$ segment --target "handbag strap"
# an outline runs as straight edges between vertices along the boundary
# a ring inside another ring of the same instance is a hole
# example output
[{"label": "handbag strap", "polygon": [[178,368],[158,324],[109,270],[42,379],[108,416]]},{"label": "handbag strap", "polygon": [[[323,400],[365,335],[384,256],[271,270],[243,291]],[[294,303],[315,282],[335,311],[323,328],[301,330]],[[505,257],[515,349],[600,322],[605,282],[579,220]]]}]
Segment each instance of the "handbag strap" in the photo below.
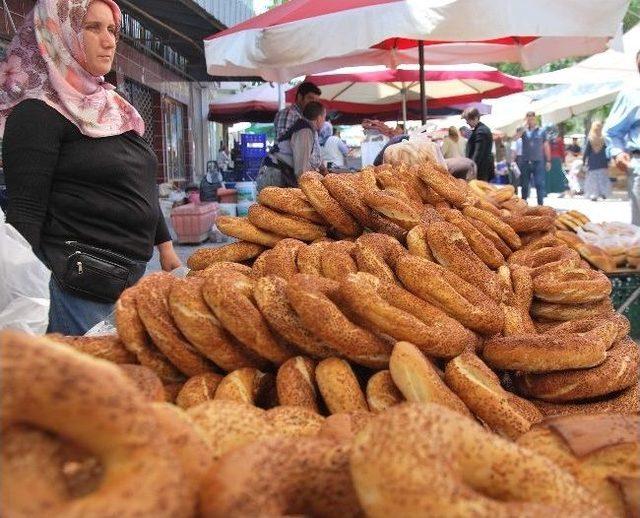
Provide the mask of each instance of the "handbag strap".
[{"label": "handbag strap", "polygon": [[17,32],[17,29],[6,0],[2,0],[3,6],[5,13],[5,19],[8,19],[10,25],[13,31],[14,36]]}]

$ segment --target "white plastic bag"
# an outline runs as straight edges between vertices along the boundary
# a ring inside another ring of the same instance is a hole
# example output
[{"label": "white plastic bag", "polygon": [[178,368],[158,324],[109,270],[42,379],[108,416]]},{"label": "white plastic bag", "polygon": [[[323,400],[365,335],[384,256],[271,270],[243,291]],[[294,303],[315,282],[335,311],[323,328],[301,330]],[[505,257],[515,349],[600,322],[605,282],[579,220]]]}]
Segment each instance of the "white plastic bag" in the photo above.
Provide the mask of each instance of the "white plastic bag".
[{"label": "white plastic bag", "polygon": [[15,228],[5,222],[4,213],[0,209],[0,329],[12,328],[36,334],[44,334],[48,326],[48,318],[50,301],[49,284],[51,273],[33,252],[30,245],[19,233]]}]

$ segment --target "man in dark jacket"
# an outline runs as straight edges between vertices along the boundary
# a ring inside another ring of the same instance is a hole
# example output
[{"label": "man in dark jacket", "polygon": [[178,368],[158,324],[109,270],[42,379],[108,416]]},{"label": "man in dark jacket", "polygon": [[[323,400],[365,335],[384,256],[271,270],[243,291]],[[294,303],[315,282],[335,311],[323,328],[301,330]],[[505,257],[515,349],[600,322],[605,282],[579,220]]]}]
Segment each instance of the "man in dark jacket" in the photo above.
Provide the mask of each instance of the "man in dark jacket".
[{"label": "man in dark jacket", "polygon": [[477,178],[488,182],[494,177],[495,167],[492,151],[493,138],[492,133],[488,126],[480,122],[480,114],[477,108],[469,108],[463,112],[462,117],[472,129],[472,131],[467,143],[466,152],[466,156],[474,161],[477,167]]}]

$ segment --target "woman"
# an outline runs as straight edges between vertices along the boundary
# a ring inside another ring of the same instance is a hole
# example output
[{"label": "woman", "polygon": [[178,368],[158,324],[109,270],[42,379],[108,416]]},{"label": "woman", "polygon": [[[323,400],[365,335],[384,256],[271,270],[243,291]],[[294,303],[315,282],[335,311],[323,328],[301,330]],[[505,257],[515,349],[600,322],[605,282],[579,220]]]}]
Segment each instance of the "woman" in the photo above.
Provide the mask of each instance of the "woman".
[{"label": "woman", "polygon": [[586,168],[586,175],[584,187],[585,196],[596,202],[599,198],[605,199],[610,196],[611,186],[608,173],[608,159],[606,155],[606,144],[602,135],[603,125],[602,121],[594,121],[591,126],[583,156],[584,167]]},{"label": "woman", "polygon": [[103,77],[112,68],[122,13],[112,0],[39,0],[7,50],[7,61],[0,66],[0,135],[4,134],[3,155],[8,194],[7,220],[27,239],[35,251],[52,270],[49,332],[83,334],[113,311],[113,304],[123,290],[141,277],[156,245],[159,251],[162,268],[168,272],[181,264],[173,248],[159,205],[155,179],[157,160],[153,150],[143,138],[144,122],[136,109],[116,93]]},{"label": "woman", "polygon": [[463,157],[465,156],[466,141],[467,140],[460,136],[458,130],[455,126],[451,126],[448,130],[448,135],[444,138],[441,149],[444,159]]},{"label": "woman", "polygon": [[556,126],[549,126],[547,129],[547,136],[550,148],[551,168],[546,176],[545,185],[545,189],[546,193],[564,193],[567,189],[567,183],[563,165],[565,157],[564,137]]},{"label": "woman", "polygon": [[319,132],[325,123],[326,110],[321,103],[313,101],[306,104],[303,110],[303,117],[297,120],[278,140],[263,162],[256,182],[258,193],[267,186],[290,187],[297,187],[299,177],[306,171],[314,170],[323,173],[327,172],[323,162],[319,138]]}]

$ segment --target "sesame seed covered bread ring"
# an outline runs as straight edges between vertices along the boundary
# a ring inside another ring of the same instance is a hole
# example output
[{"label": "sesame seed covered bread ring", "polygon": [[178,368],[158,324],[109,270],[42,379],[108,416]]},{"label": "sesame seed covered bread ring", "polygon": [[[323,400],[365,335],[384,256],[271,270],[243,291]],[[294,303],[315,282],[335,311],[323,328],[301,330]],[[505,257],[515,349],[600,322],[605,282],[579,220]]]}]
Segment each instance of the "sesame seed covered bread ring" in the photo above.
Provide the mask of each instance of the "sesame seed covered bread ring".
[{"label": "sesame seed covered bread ring", "polygon": [[325,518],[336,516],[348,518],[361,516],[362,512],[352,484],[349,466],[349,444],[323,438],[306,437],[302,438],[274,438],[246,445],[226,455],[217,463],[204,484],[200,504],[201,516],[205,518],[308,515]]},{"label": "sesame seed covered bread ring", "polygon": [[476,255],[490,268],[494,270],[500,267],[504,262],[504,257],[492,242],[487,238],[459,211],[452,209],[442,211],[445,219],[456,226],[468,241],[469,245]]},{"label": "sesame seed covered bread ring", "polygon": [[423,353],[439,357],[451,358],[459,354],[467,347],[473,346],[476,342],[475,335],[455,320],[442,311],[395,284],[385,282],[367,273],[361,272],[347,276],[340,285],[340,293],[346,305],[359,317],[373,328],[398,340],[411,340]]},{"label": "sesame seed covered bread ring", "polygon": [[608,297],[612,289],[611,281],[603,274],[594,270],[577,268],[569,270],[549,272],[536,276],[533,282],[535,295],[538,299],[550,302],[567,303],[585,303],[598,301]]},{"label": "sesame seed covered bread ring", "polygon": [[257,306],[268,323],[271,329],[293,346],[307,354],[317,358],[325,358],[337,355],[336,351],[325,342],[309,331],[303,324],[300,318],[289,302],[287,295],[287,280],[274,276],[267,276],[259,279],[255,284],[253,295]]},{"label": "sesame seed covered bread ring", "polygon": [[473,207],[465,207],[463,210],[463,214],[468,217],[482,221],[498,234],[512,250],[518,250],[522,245],[521,240],[513,228],[498,217],[484,210]]},{"label": "sesame seed covered bread ring", "polygon": [[617,328],[616,342],[624,339],[630,333],[630,322],[626,317],[618,313],[612,313],[612,314],[599,317],[576,320],[560,323],[552,323],[544,332],[550,334],[568,334],[588,331],[601,325],[605,321],[613,322]]},{"label": "sesame seed covered bread ring", "polygon": [[69,345],[80,352],[102,359],[121,364],[130,364],[137,363],[137,359],[135,355],[127,349],[117,335],[85,336],[66,336],[56,333],[47,335],[48,339]]},{"label": "sesame seed covered bread ring", "polygon": [[216,225],[221,232],[228,236],[234,237],[242,241],[259,244],[268,247],[274,247],[283,237],[260,229],[254,225],[245,217],[219,216],[216,220]]},{"label": "sesame seed covered bread ring", "polygon": [[372,209],[366,205],[357,189],[348,180],[346,174],[328,174],[322,180],[323,185],[326,187],[332,197],[363,227],[372,229],[375,224],[372,213]]},{"label": "sesame seed covered bread ring", "polygon": [[165,402],[165,396],[164,387],[159,377],[150,369],[141,365],[129,365],[126,364],[118,366],[125,374],[136,386],[145,399],[151,402]]},{"label": "sesame seed covered bread ring", "polygon": [[369,380],[366,387],[366,396],[368,405],[371,411],[378,413],[383,411],[390,407],[400,403],[404,401],[404,397],[393,381],[390,371],[386,370],[382,370],[374,374]]},{"label": "sesame seed covered bread ring", "polygon": [[319,390],[328,409],[331,414],[345,413],[357,411],[369,411],[364,394],[352,369],[347,361],[337,358],[329,358],[320,362],[316,368],[315,375]]},{"label": "sesame seed covered bread ring", "polygon": [[173,285],[178,279],[169,273],[164,272],[157,275],[153,283],[145,285],[136,291],[136,302],[139,315],[147,331],[157,348],[182,372],[189,377],[213,370],[213,365],[188,342],[176,326],[170,312],[168,299]]},{"label": "sesame seed covered bread ring", "polygon": [[368,206],[380,213],[402,228],[408,231],[420,223],[420,212],[409,203],[392,194],[388,191],[377,190],[375,191],[370,191],[365,194],[364,200]]},{"label": "sesame seed covered bread ring", "polygon": [[423,164],[418,171],[420,179],[448,202],[459,208],[474,204],[474,197],[465,182],[460,183],[450,174],[446,168],[435,164]]},{"label": "sesame seed covered bread ring", "polygon": [[427,230],[428,226],[425,224],[419,224],[408,232],[406,240],[407,248],[410,254],[432,261],[435,261],[427,240]]},{"label": "sesame seed covered bread ring", "polygon": [[467,221],[481,233],[485,238],[489,240],[505,259],[509,257],[512,253],[512,250],[498,234],[486,224],[482,221],[472,218],[467,218]]},{"label": "sesame seed covered bread ring", "polygon": [[440,308],[446,313],[457,320],[465,326],[484,335],[490,336],[501,331],[504,323],[504,316],[498,304],[479,289],[465,281],[455,274],[440,266],[422,258],[406,255],[398,260],[396,272],[403,285],[410,291],[419,297]]},{"label": "sesame seed covered bread ring", "polygon": [[301,189],[295,188],[265,187],[258,195],[257,201],[261,204],[277,211],[310,221],[325,226],[326,222],[308,201],[305,195]]},{"label": "sesame seed covered bread ring", "polygon": [[327,189],[322,183],[322,175],[314,172],[306,172],[300,176],[299,181],[300,186],[310,203],[317,211],[328,223],[332,227],[338,232],[344,236],[349,236],[354,237],[360,235],[362,228],[352,216],[342,208],[340,204],[330,195]]},{"label": "sesame seed covered bread ring", "polygon": [[266,374],[254,368],[243,368],[232,372],[226,375],[220,382],[215,393],[214,400],[225,400],[255,405],[257,401],[265,395],[272,381],[271,374]]},{"label": "sesame seed covered bread ring", "polygon": [[613,346],[607,353],[606,360],[600,365],[587,369],[581,369],[541,374],[523,374],[515,377],[515,384],[519,392],[527,396],[552,402],[569,402],[602,396],[625,389],[637,383],[640,367],[640,352],[636,343],[631,338],[626,338]]},{"label": "sesame seed covered bread ring", "polygon": [[508,336],[526,334],[535,334],[537,331],[529,313],[533,297],[533,283],[528,268],[517,265],[503,265],[497,272],[503,286],[503,299],[501,305],[505,317],[505,321],[503,331],[503,336]]},{"label": "sesame seed covered bread ring", "polygon": [[551,271],[563,271],[580,267],[580,256],[576,251],[564,245],[553,247],[547,247],[534,250],[524,250],[518,251],[511,255],[508,260],[509,264],[518,264],[532,268],[532,278]]},{"label": "sesame seed covered bread ring", "polygon": [[514,439],[529,430],[533,424],[539,422],[543,417],[540,411],[531,403],[503,389],[497,375],[472,352],[466,351],[447,364],[445,371],[445,382],[465,403],[471,411],[494,431],[504,436]]},{"label": "sesame seed covered bread ring", "polygon": [[611,315],[614,311],[612,303],[610,299],[603,299],[600,301],[590,303],[574,304],[564,304],[541,301],[534,300],[531,306],[531,314],[533,318],[563,322]]},{"label": "sesame seed covered bread ring", "polygon": [[278,342],[270,330],[263,316],[254,304],[253,293],[255,282],[242,274],[221,272],[207,278],[202,288],[202,293],[207,304],[224,327],[231,334],[247,348],[259,356],[279,365],[292,356],[290,351]]},{"label": "sesame seed covered bread ring", "polygon": [[306,357],[298,356],[288,360],[279,367],[276,378],[276,385],[278,396],[278,401],[280,405],[298,406],[306,408],[319,414],[318,401],[318,391],[315,379],[315,373],[316,363],[311,359]]},{"label": "sesame seed covered bread ring", "polygon": [[540,410],[545,416],[566,415],[580,415],[587,414],[591,415],[601,413],[640,414],[640,383],[637,383],[632,386],[622,391],[604,398],[597,398],[575,403],[552,403],[541,400],[531,400]]},{"label": "sesame seed covered bread ring", "polygon": [[172,316],[175,323],[192,345],[201,353],[225,371],[231,371],[245,367],[265,368],[267,364],[263,359],[252,353],[223,328],[221,324],[207,304],[202,294],[202,288],[206,280],[202,278],[190,278],[185,280],[176,280],[172,287],[169,298],[169,303]]},{"label": "sesame seed covered bread ring", "polygon": [[635,516],[640,508],[640,494],[637,489],[640,482],[640,416],[600,414],[549,418],[518,439],[518,444],[547,457],[556,464],[570,473],[602,503],[606,505],[614,516]]},{"label": "sesame seed covered bread ring", "polygon": [[327,242],[315,242],[304,248],[301,248],[297,256],[297,266],[300,273],[322,276],[322,251],[330,244]]},{"label": "sesame seed covered bread ring", "polygon": [[338,247],[330,245],[322,250],[321,257],[322,275],[327,278],[337,281],[339,281],[347,275],[358,271],[358,267],[352,255],[345,251],[338,248]]},{"label": "sesame seed covered bread ring", "polygon": [[151,340],[138,313],[136,298],[136,291],[145,284],[153,282],[157,275],[153,274],[145,277],[133,287],[127,289],[122,293],[115,306],[115,318],[118,335],[127,349],[133,353],[141,364],[150,368],[157,374],[164,383],[175,383],[184,380],[184,376],[156,347]]},{"label": "sesame seed covered bread ring", "polygon": [[396,342],[390,359],[389,370],[394,383],[407,401],[419,403],[436,403],[459,413],[471,416],[469,409],[461,399],[445,384],[440,375],[429,359],[424,356],[414,345],[408,342]]},{"label": "sesame seed covered bread ring", "polygon": [[214,263],[219,262],[240,262],[249,260],[256,257],[266,249],[261,245],[244,241],[235,242],[220,247],[212,248],[201,248],[195,251],[187,260],[187,266],[193,270],[203,270]]},{"label": "sesame seed covered bread ring", "polygon": [[484,342],[483,356],[486,362],[495,369],[510,370],[518,370],[526,372],[549,372],[592,367],[600,364],[606,360],[606,352],[611,346],[615,339],[617,332],[616,326],[612,323],[606,322],[601,326],[587,332],[562,335],[523,335],[492,338]]},{"label": "sesame seed covered bread ring", "polygon": [[326,236],[326,227],[298,218],[278,212],[258,204],[255,204],[249,207],[248,214],[248,218],[251,223],[260,229],[283,236],[301,240],[306,242],[315,240]]},{"label": "sesame seed covered bread ring", "polygon": [[433,222],[426,230],[426,236],[432,255],[438,263],[459,276],[471,284],[481,289],[491,298],[496,301],[500,299],[500,287],[497,276],[489,268],[472,250],[464,236],[455,225],[447,222]]},{"label": "sesame seed covered bread ring", "polygon": [[304,249],[308,245],[296,239],[287,238],[280,242],[267,254],[262,275],[276,275],[285,279],[289,279],[296,274],[299,273],[297,265],[297,258],[299,251]]},{"label": "sesame seed covered bread ring", "polygon": [[203,270],[191,270],[187,276],[188,277],[198,277],[203,278],[213,273],[221,271],[233,271],[252,277],[252,268],[246,265],[240,263],[225,261],[220,262],[214,263]]},{"label": "sesame seed covered bread ring", "polygon": [[[5,330],[0,336],[0,364],[2,384],[1,400],[3,427],[23,423],[55,434],[76,444],[98,458],[105,470],[98,489],[83,497],[70,500],[57,508],[48,510],[49,515],[69,517],[102,516],[106,510],[116,516],[190,517],[195,510],[195,501],[189,492],[183,472],[163,433],[158,433],[159,425],[157,419],[148,409],[148,404],[133,384],[118,367],[103,360],[94,359],[62,344]],[[37,372],[38,383],[24,383]]]},{"label": "sesame seed covered bread ring", "polygon": [[299,274],[290,281],[287,288],[287,295],[290,303],[300,318],[304,326],[320,338],[326,342],[340,354],[359,364],[374,368],[382,368],[387,365],[390,352],[390,347],[388,343],[370,331],[355,324],[348,319],[328,295],[338,293],[339,284],[331,280],[303,274]]},{"label": "sesame seed covered bread ring", "polygon": [[181,388],[176,397],[176,405],[184,409],[200,404],[206,401],[213,400],[215,395],[216,390],[224,377],[215,373],[205,373],[200,375],[190,378]]},{"label": "sesame seed covered bread ring", "polygon": [[590,493],[576,482],[575,478],[544,457],[488,432],[471,419],[438,405],[401,404],[379,415],[356,436],[351,457],[351,471],[355,487],[367,517],[384,518],[391,516],[442,516],[462,518],[470,516],[497,517],[533,517],[554,514],[560,516],[601,516],[607,512]]}]

